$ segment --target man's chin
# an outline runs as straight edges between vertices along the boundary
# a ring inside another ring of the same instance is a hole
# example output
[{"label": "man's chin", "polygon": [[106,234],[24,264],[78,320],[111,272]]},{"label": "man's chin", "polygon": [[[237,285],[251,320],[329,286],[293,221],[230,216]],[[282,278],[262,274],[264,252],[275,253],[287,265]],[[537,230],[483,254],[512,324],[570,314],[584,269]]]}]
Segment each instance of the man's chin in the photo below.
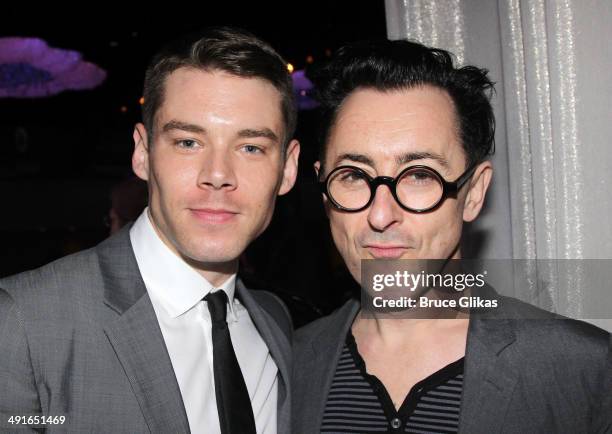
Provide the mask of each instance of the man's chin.
[{"label": "man's chin", "polygon": [[182,256],[183,260],[194,268],[210,270],[221,269],[234,268],[238,261],[239,255],[231,251],[205,251],[207,252],[201,251],[195,252],[183,253]]},{"label": "man's chin", "polygon": [[236,261],[242,252],[236,249],[236,245],[230,246],[221,246],[217,245],[211,246],[207,246],[204,244],[199,246],[195,249],[190,249],[183,254],[193,261],[205,263],[222,263]]}]

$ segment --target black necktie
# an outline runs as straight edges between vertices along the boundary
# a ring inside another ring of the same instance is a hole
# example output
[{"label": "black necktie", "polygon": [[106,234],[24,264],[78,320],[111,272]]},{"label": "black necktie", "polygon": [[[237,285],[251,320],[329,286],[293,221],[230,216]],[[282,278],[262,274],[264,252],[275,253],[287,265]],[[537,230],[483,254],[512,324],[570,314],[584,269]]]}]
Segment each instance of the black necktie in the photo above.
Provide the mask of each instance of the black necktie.
[{"label": "black necktie", "polygon": [[252,407],[244,379],[234,351],[226,318],[228,297],[224,291],[220,290],[213,293],[209,293],[204,299],[207,303],[212,322],[213,362],[216,399],[221,430],[221,434],[256,434],[256,430]]}]

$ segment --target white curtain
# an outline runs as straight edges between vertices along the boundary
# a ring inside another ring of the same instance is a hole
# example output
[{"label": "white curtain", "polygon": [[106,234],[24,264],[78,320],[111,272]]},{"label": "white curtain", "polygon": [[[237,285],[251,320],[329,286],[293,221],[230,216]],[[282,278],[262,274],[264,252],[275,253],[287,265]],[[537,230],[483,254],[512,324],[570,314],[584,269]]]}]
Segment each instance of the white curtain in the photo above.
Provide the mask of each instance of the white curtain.
[{"label": "white curtain", "polygon": [[[386,0],[387,28],[390,39],[409,38],[454,52],[460,63],[474,64],[489,69],[497,90],[494,105],[497,122],[494,182],[485,213],[469,230],[466,248],[478,250],[478,257],[528,259],[612,259],[612,82],[612,0]],[[574,317],[586,316],[595,304],[607,303],[612,318],[612,281],[599,294],[583,292],[581,282],[586,277],[580,261],[567,261],[564,270],[541,269],[535,271],[538,279],[553,282],[551,292],[539,302],[546,308],[551,301],[557,306],[564,306],[564,313]],[[612,322],[598,324],[611,328]]]}]

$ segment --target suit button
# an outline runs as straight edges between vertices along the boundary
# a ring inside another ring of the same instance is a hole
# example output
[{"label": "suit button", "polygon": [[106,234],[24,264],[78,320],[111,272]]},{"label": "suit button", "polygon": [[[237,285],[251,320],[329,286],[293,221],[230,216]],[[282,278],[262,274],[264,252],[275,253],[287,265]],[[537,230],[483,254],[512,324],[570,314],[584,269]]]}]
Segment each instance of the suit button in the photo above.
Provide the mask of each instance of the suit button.
[{"label": "suit button", "polygon": [[401,421],[399,418],[395,418],[391,420],[391,427],[395,429],[396,429],[400,428],[402,424],[401,425]]}]

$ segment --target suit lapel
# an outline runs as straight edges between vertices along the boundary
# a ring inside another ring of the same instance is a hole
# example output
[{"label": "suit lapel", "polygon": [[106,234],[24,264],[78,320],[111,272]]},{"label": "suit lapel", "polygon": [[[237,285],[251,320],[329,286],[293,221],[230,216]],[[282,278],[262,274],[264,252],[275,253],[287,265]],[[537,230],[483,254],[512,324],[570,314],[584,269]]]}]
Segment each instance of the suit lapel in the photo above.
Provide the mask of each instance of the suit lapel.
[{"label": "suit lapel", "polygon": [[239,278],[236,283],[236,290],[240,300],[244,305],[263,340],[266,344],[279,370],[279,385],[277,411],[278,411],[278,424],[277,429],[279,433],[290,432],[290,385],[291,347],[290,343],[285,335],[274,322],[274,319],[270,317],[256,301]]},{"label": "suit lapel", "polygon": [[351,299],[333,315],[333,319],[328,326],[312,339],[312,357],[308,357],[301,374],[306,376],[305,381],[308,381],[308,387],[302,387],[301,389],[312,395],[303,397],[302,402],[317,403],[309,409],[300,409],[310,413],[311,426],[318,432],[320,431],[327,398],[348,331],[352,324],[360,308],[359,301]]},{"label": "suit lapel", "polygon": [[180,391],[155,313],[138,268],[129,237],[129,228],[124,228],[120,233],[99,245],[97,249],[105,285],[104,303],[119,315],[107,324],[104,330],[121,364],[135,394],[146,422],[151,432],[189,432],[189,426]]},{"label": "suit lapel", "polygon": [[460,417],[459,432],[473,434],[482,433],[490,434],[500,432],[504,424],[504,418],[518,379],[518,368],[509,362],[505,352],[512,345],[516,338],[512,321],[508,319],[498,319],[493,315],[475,315],[470,320],[466,350],[463,390]]}]

